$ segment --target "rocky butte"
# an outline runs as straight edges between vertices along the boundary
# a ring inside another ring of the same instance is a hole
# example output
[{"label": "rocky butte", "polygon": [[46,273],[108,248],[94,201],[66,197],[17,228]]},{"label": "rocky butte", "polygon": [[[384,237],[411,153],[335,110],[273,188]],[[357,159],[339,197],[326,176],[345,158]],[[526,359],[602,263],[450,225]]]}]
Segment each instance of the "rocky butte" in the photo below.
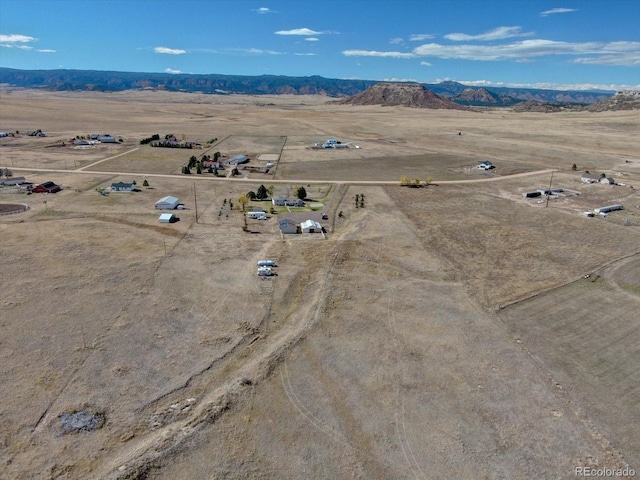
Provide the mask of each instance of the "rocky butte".
[{"label": "rocky butte", "polygon": [[378,83],[364,91],[340,101],[335,102],[341,104],[364,105],[403,106],[418,108],[466,110],[467,108],[432,92],[419,83]]}]

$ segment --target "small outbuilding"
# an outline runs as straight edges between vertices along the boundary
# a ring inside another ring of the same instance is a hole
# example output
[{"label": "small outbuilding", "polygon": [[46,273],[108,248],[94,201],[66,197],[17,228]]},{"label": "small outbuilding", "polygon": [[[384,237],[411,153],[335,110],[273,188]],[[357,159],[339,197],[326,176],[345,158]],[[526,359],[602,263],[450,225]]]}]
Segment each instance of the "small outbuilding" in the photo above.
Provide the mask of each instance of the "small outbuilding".
[{"label": "small outbuilding", "polygon": [[177,221],[177,218],[175,214],[171,213],[164,213],[159,216],[159,222],[162,223],[173,223]]},{"label": "small outbuilding", "polygon": [[283,219],[279,220],[279,228],[281,233],[284,234],[297,234],[298,232],[298,227],[296,223],[289,219]]},{"label": "small outbuilding", "polygon": [[173,196],[166,196],[161,199],[155,203],[155,209],[168,210],[176,209],[180,203],[178,198]]}]

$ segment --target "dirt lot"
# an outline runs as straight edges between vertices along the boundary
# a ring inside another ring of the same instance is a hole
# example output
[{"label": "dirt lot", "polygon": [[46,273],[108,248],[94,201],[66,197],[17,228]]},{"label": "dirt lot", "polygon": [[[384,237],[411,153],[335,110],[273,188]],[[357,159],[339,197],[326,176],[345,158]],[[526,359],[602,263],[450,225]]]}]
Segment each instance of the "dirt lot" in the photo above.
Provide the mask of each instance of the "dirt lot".
[{"label": "dirt lot", "polygon": [[[1,93],[0,130],[43,129],[50,137],[0,139],[0,154],[7,167],[37,184],[50,179],[64,186],[61,193],[28,195],[0,188],[0,202],[28,202],[29,211],[0,218],[2,273],[0,280],[0,398],[0,477],[17,479],[372,478],[573,478],[575,466],[640,469],[638,337],[640,205],[640,143],[631,133],[640,120],[639,112],[522,114],[505,111],[465,112],[326,105],[317,97],[235,97],[160,93],[76,94],[14,91]],[[215,137],[232,153],[281,153],[273,181],[276,196],[301,185],[325,205],[327,234],[280,236],[276,214],[266,221],[251,220],[246,234],[237,198],[268,180],[231,181],[204,175],[172,176],[189,151],[151,153],[138,145],[140,137],[173,132],[202,142]],[[488,183],[441,184],[422,188],[356,184],[356,180],[396,180],[403,174],[438,180],[471,180],[478,176],[463,169],[487,158],[499,166],[490,178],[557,167],[552,185],[580,191],[580,196],[552,198],[547,206],[522,197],[522,192],[549,186],[550,174],[508,178]],[[45,145],[96,131],[123,137],[123,145],[79,151]],[[185,206],[177,223],[160,225],[154,203],[164,195],[176,195]],[[579,178],[584,169],[610,174],[627,186],[582,185]],[[363,148],[321,151],[307,147],[332,136]],[[626,208],[605,218],[585,218],[579,212],[618,202]],[[137,181],[138,192],[98,194],[115,181]],[[275,258],[277,277],[256,277],[257,260]],[[355,208],[355,194],[365,196],[365,208]]]}]

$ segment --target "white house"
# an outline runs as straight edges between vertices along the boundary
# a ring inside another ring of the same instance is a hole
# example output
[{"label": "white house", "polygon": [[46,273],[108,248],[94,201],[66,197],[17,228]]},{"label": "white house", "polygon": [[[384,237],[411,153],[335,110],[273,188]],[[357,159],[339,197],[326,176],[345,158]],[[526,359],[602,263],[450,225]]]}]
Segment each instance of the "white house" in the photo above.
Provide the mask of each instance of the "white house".
[{"label": "white house", "polygon": [[294,234],[298,233],[298,228],[296,223],[289,219],[280,219],[279,222],[279,228],[281,233],[284,234]]},{"label": "white house", "polygon": [[477,168],[480,169],[485,170],[489,170],[495,168],[495,167],[492,163],[492,162],[486,160],[479,163]]},{"label": "white house", "polygon": [[298,198],[280,196],[276,196],[272,198],[272,204],[275,206],[287,206],[302,207],[305,205],[304,201]]},{"label": "white house", "polygon": [[615,185],[615,182],[613,178],[611,177],[601,177],[599,181],[602,184]]},{"label": "white house", "polygon": [[178,208],[179,202],[179,198],[171,196],[166,196],[161,199],[155,203],[155,209],[167,209],[169,210]]},{"label": "white house", "polygon": [[581,178],[581,182],[589,184],[593,183],[597,183],[600,181],[601,177],[600,175],[599,175],[587,173],[583,174]]},{"label": "white house", "polygon": [[133,183],[115,182],[116,183],[112,183],[110,188],[112,192],[131,192],[135,189]]},{"label": "white house", "polygon": [[302,233],[321,233],[322,231],[322,226],[317,222],[310,219],[301,223],[300,225]]}]

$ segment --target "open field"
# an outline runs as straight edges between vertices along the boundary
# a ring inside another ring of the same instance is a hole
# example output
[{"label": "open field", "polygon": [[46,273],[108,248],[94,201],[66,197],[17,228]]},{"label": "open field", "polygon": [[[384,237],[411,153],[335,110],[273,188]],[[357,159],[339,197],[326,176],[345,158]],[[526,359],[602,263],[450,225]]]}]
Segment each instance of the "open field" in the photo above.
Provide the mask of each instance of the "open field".
[{"label": "open field", "polygon": [[[369,478],[573,478],[575,466],[640,469],[638,320],[640,296],[640,140],[630,134],[640,121],[639,112],[518,114],[508,111],[461,112],[329,105],[320,97],[255,97],[191,95],[148,92],[105,94],[1,91],[0,131],[43,129],[50,137],[0,139],[0,164],[38,184],[51,179],[65,188],[57,194],[26,194],[0,188],[0,201],[29,203],[30,211],[0,218],[2,273],[0,277],[0,399],[0,477],[16,479]],[[217,136],[212,152],[282,155],[274,175],[254,174],[237,181],[205,175],[171,175],[193,155],[207,151],[139,147],[139,139],[155,133],[172,133],[203,142]],[[248,220],[247,231],[237,198],[273,181],[275,195],[287,195],[301,184],[328,215],[325,235],[280,235],[277,220],[282,215],[308,215],[281,211],[266,221]],[[97,131],[124,137],[123,145],[77,152],[58,147],[53,161],[45,144]],[[580,191],[580,195],[550,199],[548,207],[521,193],[549,185],[550,173],[508,178],[507,173],[532,172],[555,167],[553,186]],[[442,184],[417,189],[355,182],[397,181],[401,175],[445,181],[498,178],[490,183]],[[175,224],[160,224],[154,203],[165,195],[177,196],[185,206]],[[584,185],[578,180],[583,170],[606,173],[627,186]],[[354,143],[363,149],[315,151],[306,147],[331,136]],[[96,430],[67,433],[66,419],[80,413],[97,419]],[[586,218],[579,213],[616,202],[626,207],[605,217]],[[139,192],[98,194],[113,182],[134,180]],[[275,258],[277,277],[256,277],[257,260]],[[464,170],[487,158],[498,166],[496,174]],[[364,208],[356,208],[354,196],[364,195]]]}]

